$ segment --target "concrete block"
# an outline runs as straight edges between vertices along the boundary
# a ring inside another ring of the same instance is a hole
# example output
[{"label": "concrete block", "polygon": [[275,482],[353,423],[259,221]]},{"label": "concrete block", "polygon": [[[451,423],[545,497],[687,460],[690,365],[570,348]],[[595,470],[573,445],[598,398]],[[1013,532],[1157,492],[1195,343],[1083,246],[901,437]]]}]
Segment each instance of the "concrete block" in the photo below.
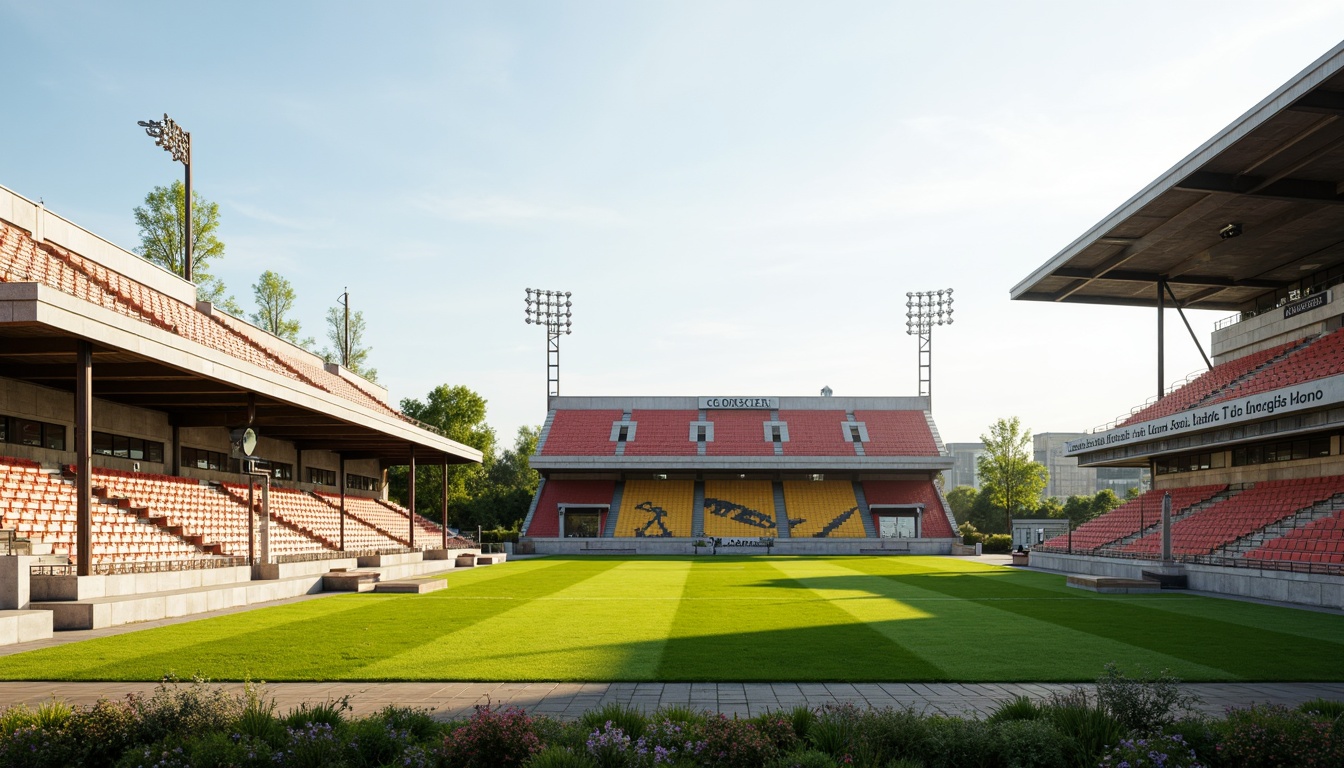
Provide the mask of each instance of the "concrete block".
[{"label": "concrete block", "polygon": [[477,563],[477,556],[474,554],[465,554],[463,555],[458,555],[455,559],[456,567],[461,568],[474,567]]},{"label": "concrete block", "polygon": [[421,594],[447,588],[447,583],[445,579],[433,578],[424,578],[420,579],[407,579],[394,581],[382,582],[375,585],[373,591],[376,592]]},{"label": "concrete block", "polygon": [[332,572],[322,576],[322,586],[324,591],[350,591],[363,592],[373,590],[380,579],[380,574],[372,571],[345,571],[343,572]]},{"label": "concrete block", "polygon": [[253,580],[274,580],[280,578],[280,568],[278,564],[270,563],[258,563],[251,566]]},{"label": "concrete block", "polygon": [[38,561],[38,557],[23,555],[0,556],[0,610],[15,610],[26,609],[31,598],[31,589],[30,566]]},{"label": "concrete block", "polygon": [[42,639],[52,638],[53,633],[53,620],[51,612],[42,610],[0,610],[0,645],[8,645]]}]

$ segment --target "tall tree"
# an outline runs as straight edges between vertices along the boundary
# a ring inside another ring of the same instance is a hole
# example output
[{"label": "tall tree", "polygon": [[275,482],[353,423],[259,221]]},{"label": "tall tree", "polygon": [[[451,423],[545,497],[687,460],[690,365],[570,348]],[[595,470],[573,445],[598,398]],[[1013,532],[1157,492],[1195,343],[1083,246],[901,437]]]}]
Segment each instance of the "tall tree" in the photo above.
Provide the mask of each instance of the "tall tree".
[{"label": "tall tree", "polygon": [[[134,250],[144,258],[178,275],[182,275],[185,258],[184,223],[186,219],[186,197],[183,182],[175,181],[167,186],[156,186],[147,194],[143,206],[138,206],[132,211],[139,230],[140,246]],[[193,277],[196,287],[198,301],[209,301],[228,312],[240,316],[244,314],[233,296],[227,296],[224,284],[210,272],[210,263],[225,257],[225,245],[217,236],[220,218],[218,204],[207,200],[197,192],[193,190],[192,228],[193,250]]]},{"label": "tall tree", "polygon": [[994,506],[1002,509],[1005,528],[1011,530],[1011,517],[1020,510],[1034,510],[1048,482],[1049,474],[1045,466],[1033,460],[1031,451],[1032,439],[1030,430],[1023,430],[1018,417],[1000,419],[990,426],[990,431],[979,439],[985,444],[985,451],[977,460],[977,470],[986,487],[982,489],[982,495],[987,493]]},{"label": "tall tree", "polygon": [[471,529],[478,525],[484,528],[519,528],[526,514],[538,483],[539,474],[530,468],[529,458],[535,452],[541,426],[524,426],[519,428],[513,448],[502,452],[490,465],[484,476],[484,482],[469,489],[470,498],[450,506],[451,521],[464,528]]},{"label": "tall tree", "polygon": [[332,306],[327,313],[327,337],[331,346],[320,353],[327,362],[336,362],[370,381],[376,381],[377,370],[367,364],[372,348],[364,345],[363,336],[366,329],[365,319],[361,311],[349,311],[347,306]]},{"label": "tall tree", "polygon": [[946,498],[952,509],[954,517],[958,524],[968,520],[973,506],[979,493],[973,486],[961,485],[946,493]]},{"label": "tall tree", "polygon": [[[486,476],[494,463],[495,434],[485,421],[487,401],[477,393],[465,386],[451,386],[444,384],[433,389],[423,401],[408,397],[400,402],[402,412],[437,429],[448,438],[480,450],[484,456],[483,464],[448,465],[448,493],[450,505],[462,503],[470,497],[471,491],[486,486]],[[436,521],[441,519],[443,479],[441,466],[417,466],[416,483],[416,507],[419,514]],[[389,494],[404,505],[408,497],[408,474],[406,465],[389,469]]]},{"label": "tall tree", "polygon": [[261,328],[279,337],[309,349],[315,344],[315,340],[311,338],[300,340],[299,336],[301,328],[299,321],[289,316],[296,301],[296,293],[289,281],[275,272],[268,270],[261,274],[257,282],[252,286],[257,311],[251,315],[252,322]]}]

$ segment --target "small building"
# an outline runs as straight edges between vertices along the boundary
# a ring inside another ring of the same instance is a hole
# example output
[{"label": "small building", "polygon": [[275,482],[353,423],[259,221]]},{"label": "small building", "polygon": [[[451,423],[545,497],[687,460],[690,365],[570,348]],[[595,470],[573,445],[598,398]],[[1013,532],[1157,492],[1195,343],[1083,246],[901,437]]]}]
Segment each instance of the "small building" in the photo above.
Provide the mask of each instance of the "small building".
[{"label": "small building", "polygon": [[1066,535],[1069,530],[1070,521],[1066,518],[1014,518],[1012,522],[1012,549],[1020,548],[1029,549],[1054,537]]}]

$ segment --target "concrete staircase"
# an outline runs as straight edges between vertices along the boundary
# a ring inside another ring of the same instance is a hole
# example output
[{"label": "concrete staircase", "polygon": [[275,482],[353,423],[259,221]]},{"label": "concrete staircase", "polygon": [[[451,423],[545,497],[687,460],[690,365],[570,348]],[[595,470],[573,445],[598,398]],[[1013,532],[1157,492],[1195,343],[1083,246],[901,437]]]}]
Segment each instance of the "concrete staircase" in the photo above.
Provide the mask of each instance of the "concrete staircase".
[{"label": "concrete staircase", "polygon": [[855,481],[851,484],[859,508],[859,512],[862,516],[862,521],[866,538],[877,538],[877,533],[867,500],[861,482]]},{"label": "concrete staircase", "polygon": [[703,481],[694,481],[693,501],[691,535],[695,537],[699,537],[704,536],[704,509],[705,493]]},{"label": "concrete staircase", "polygon": [[776,513],[777,527],[777,538],[784,539],[791,538],[791,533],[782,482],[776,481],[772,483],[772,489]]},{"label": "concrete staircase", "polygon": [[623,497],[624,485],[624,481],[618,481],[615,485],[613,496],[602,535],[602,538],[614,538],[616,535],[617,522]]}]

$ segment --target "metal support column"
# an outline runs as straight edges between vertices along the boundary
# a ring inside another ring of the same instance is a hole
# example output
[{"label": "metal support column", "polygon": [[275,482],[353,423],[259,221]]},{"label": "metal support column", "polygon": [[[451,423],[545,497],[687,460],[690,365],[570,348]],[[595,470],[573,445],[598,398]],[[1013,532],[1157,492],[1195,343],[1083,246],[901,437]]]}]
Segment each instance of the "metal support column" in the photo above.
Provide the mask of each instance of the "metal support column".
[{"label": "metal support column", "polygon": [[339,476],[339,547],[340,551],[345,551],[346,501],[346,480],[345,459],[343,454],[338,454]]},{"label": "metal support column", "polygon": [[1166,289],[1175,307],[1191,338],[1194,342],[1204,361],[1208,370],[1212,370],[1213,366],[1199,339],[1193,330],[1187,318],[1184,313],[1183,308],[1171,288],[1169,283],[1166,283]]},{"label": "metal support column", "polygon": [[414,549],[415,543],[416,475],[415,447],[412,443],[409,458],[408,481],[408,504],[409,536],[409,545]]},{"label": "metal support column", "polygon": [[448,537],[447,530],[448,496],[448,461],[445,453],[442,464],[442,488],[441,511],[441,535],[442,537],[441,548],[446,550]]},{"label": "metal support column", "polygon": [[88,576],[91,572],[92,543],[91,538],[92,499],[91,482],[92,343],[81,339],[77,347],[75,394],[75,434],[77,502],[76,537],[77,575]]},{"label": "metal support column", "polygon": [[1164,350],[1164,321],[1166,280],[1159,278],[1157,284],[1157,400],[1163,399],[1165,391]]}]

